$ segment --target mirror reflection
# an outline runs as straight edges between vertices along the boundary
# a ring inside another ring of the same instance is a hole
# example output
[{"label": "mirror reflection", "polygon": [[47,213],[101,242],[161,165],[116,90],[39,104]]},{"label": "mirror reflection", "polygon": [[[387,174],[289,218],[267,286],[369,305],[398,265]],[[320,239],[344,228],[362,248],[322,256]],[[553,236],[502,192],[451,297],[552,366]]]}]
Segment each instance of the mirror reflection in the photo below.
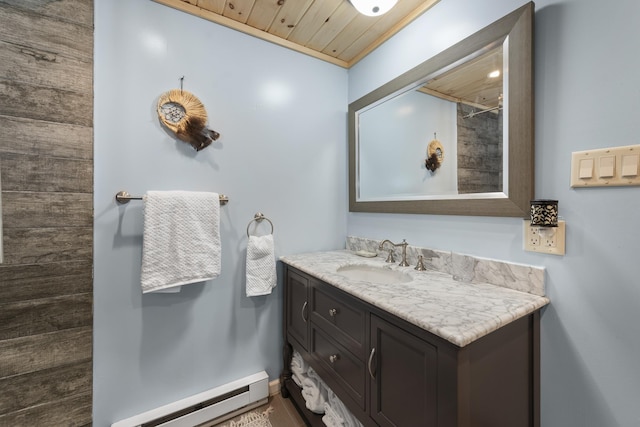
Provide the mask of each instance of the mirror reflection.
[{"label": "mirror reflection", "polygon": [[498,46],[434,77],[416,87],[358,111],[358,131],[359,200],[379,200],[476,193],[501,193],[505,187],[503,169],[507,156],[503,155],[503,116],[504,96],[508,92],[504,86],[503,48]]},{"label": "mirror reflection", "polygon": [[349,206],[351,212],[379,212],[503,216],[526,216],[533,191],[533,27],[534,5],[530,2],[357,100],[349,104]]}]

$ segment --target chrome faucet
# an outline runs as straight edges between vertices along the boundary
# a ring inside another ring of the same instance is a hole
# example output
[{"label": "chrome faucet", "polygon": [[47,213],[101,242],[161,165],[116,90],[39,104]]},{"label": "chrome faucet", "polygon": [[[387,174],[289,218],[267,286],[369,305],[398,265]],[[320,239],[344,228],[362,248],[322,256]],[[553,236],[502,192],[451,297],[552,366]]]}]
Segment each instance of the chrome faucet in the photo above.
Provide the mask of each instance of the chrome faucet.
[{"label": "chrome faucet", "polygon": [[[388,253],[388,256],[385,262],[390,263],[391,263],[395,262],[394,253],[393,249],[390,249]],[[383,247],[386,242],[388,242],[395,246],[390,240],[386,239],[382,241],[379,246],[379,250],[383,250]]]},{"label": "chrome faucet", "polygon": [[[409,266],[406,256],[406,251],[408,244],[405,239],[400,243],[396,244],[387,239],[386,239],[381,242],[379,246],[379,250],[383,250],[384,244],[388,242],[395,247],[402,246],[402,261],[397,265],[402,266]],[[395,262],[393,254],[393,250],[389,250],[389,255],[385,262]]]}]

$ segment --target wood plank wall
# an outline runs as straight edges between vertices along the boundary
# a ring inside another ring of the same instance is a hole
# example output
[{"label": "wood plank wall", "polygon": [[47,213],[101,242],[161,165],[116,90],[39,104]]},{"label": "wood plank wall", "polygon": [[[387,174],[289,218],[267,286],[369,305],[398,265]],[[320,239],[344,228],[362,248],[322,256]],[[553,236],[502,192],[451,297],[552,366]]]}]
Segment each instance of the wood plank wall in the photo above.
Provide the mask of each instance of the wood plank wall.
[{"label": "wood plank wall", "polygon": [[457,172],[459,193],[477,193],[502,192],[503,168],[502,115],[489,112],[471,117],[463,118],[476,110],[470,106],[458,103],[457,108],[457,155],[458,165]]},{"label": "wood plank wall", "polygon": [[4,230],[4,264],[0,264],[0,426],[83,426],[92,424],[92,309],[93,181],[93,0],[0,0],[0,175]]}]

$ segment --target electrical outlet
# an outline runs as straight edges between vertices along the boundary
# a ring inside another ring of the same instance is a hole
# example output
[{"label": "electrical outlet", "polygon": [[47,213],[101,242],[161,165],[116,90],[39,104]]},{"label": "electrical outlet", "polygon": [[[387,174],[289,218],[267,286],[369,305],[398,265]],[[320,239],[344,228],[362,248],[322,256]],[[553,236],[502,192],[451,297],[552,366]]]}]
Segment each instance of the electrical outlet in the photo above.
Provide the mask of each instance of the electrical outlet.
[{"label": "electrical outlet", "polygon": [[530,227],[529,234],[525,241],[529,243],[530,246],[540,246],[541,242],[539,231],[538,227]]},{"label": "electrical outlet", "polygon": [[527,251],[559,255],[565,255],[565,221],[559,220],[558,227],[532,227],[529,220],[525,220],[523,223],[524,239],[524,249]]},{"label": "electrical outlet", "polygon": [[557,227],[548,227],[539,230],[540,239],[543,246],[549,248],[553,248],[557,247]]}]

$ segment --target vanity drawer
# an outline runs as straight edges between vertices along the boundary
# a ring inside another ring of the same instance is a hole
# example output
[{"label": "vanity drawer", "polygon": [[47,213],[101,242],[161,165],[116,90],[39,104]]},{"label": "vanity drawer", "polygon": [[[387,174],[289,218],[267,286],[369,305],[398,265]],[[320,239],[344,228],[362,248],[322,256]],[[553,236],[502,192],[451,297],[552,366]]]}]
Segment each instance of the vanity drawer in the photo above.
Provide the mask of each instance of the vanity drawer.
[{"label": "vanity drawer", "polygon": [[358,405],[360,409],[365,409],[365,392],[366,378],[365,363],[354,355],[340,344],[330,338],[328,334],[319,329],[312,326],[311,338],[312,356],[320,366],[325,371],[330,375],[330,378],[326,378],[327,384],[331,389],[335,388],[335,383],[346,392],[349,397]]},{"label": "vanity drawer", "polygon": [[312,323],[325,330],[336,340],[356,355],[363,361],[365,357],[366,318],[365,310],[355,304],[346,302],[337,294],[336,290],[324,285],[319,285],[312,288],[312,298],[311,317]]}]

